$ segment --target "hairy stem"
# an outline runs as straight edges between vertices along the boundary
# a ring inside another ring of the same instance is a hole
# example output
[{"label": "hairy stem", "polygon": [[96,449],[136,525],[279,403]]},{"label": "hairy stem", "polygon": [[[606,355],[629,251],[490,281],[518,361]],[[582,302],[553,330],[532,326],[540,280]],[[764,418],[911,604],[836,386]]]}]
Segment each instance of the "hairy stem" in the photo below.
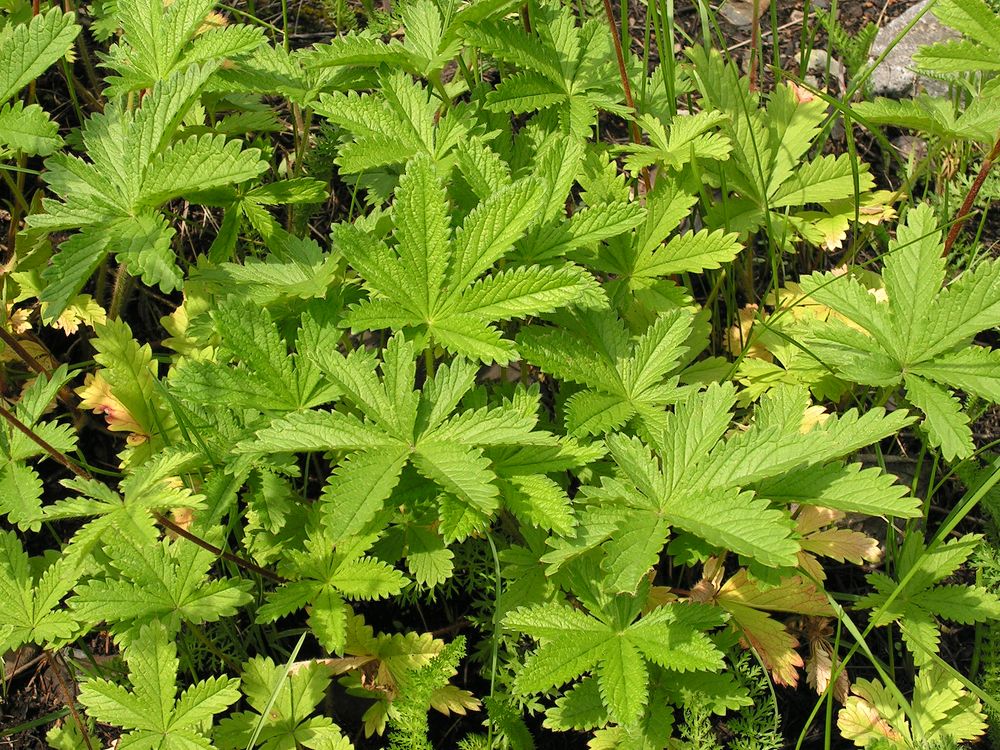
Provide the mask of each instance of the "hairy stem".
[{"label": "hairy stem", "polygon": [[152,515],[159,523],[177,535],[193,543],[218,557],[226,560],[255,573],[274,582],[281,583],[286,582],[285,578],[244,558],[235,555],[216,546],[178,525],[160,513],[154,511]]},{"label": "hairy stem", "polygon": [[108,318],[113,319],[118,318],[131,290],[133,278],[128,272],[123,264],[118,267],[115,277],[111,298],[108,309]]},{"label": "hairy stem", "polygon": [[948,255],[969,215],[973,205],[995,161],[1000,155],[1000,133],[998,133],[994,144],[984,160],[978,173],[971,186],[947,236],[942,253],[943,258]]},{"label": "hairy stem", "polygon": [[[642,143],[641,133],[636,119],[637,113],[626,68],[621,41],[610,0],[603,0],[605,12],[615,51],[626,104],[633,111],[633,116],[630,121],[630,127],[633,142],[638,145]],[[651,189],[648,170],[644,168],[642,172],[643,183],[647,193]],[[671,49],[668,54],[674,54]]]},{"label": "hairy stem", "polygon": [[64,697],[64,701],[66,706],[70,712],[80,732],[86,746],[90,750],[94,750],[89,733],[83,720],[76,708],[75,703],[75,699],[64,679],[55,661],[53,654],[47,651],[45,654],[46,661],[51,672],[56,678]]}]

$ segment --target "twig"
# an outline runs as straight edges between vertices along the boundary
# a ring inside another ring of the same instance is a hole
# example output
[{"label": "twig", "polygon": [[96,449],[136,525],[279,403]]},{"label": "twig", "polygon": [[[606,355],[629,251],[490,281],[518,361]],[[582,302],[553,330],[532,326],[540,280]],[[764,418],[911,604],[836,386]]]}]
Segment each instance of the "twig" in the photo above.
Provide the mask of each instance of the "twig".
[{"label": "twig", "polygon": [[[23,346],[12,334],[0,326],[0,339],[16,353],[29,368],[39,375],[43,375],[51,381],[52,373],[33,356]],[[68,408],[75,410],[72,391],[63,384],[58,390],[57,395]]]},{"label": "twig", "polygon": [[219,548],[183,528],[156,511],[153,512],[154,519],[174,533],[221,558],[260,575],[265,578],[278,583],[285,583],[287,579],[250,561]]},{"label": "twig", "polygon": [[76,709],[74,696],[70,691],[61,674],[51,652],[46,652],[46,660],[49,666],[50,671],[54,674],[64,695],[64,701],[80,731],[88,750],[93,750],[93,745],[85,724]]},{"label": "twig", "polygon": [[[632,140],[637,145],[641,145],[642,139],[638,124],[635,118],[638,114],[632,93],[625,64],[621,41],[610,0],[603,0],[604,7],[615,51],[626,104],[635,113],[630,121]],[[648,169],[644,168],[641,173],[647,195],[651,188]],[[671,49],[670,54],[674,54]]]},{"label": "twig", "polygon": [[[175,533],[219,557],[260,575],[274,582],[282,583],[287,580],[279,575],[257,565],[250,561],[221,549],[183,528],[156,511],[151,511],[154,518],[161,524]],[[36,434],[12,413],[0,405],[0,414],[17,429],[38,445],[52,458],[78,476],[85,479],[93,479],[92,475],[84,469],[76,465],[66,456]]]},{"label": "twig", "polygon": [[999,132],[992,148],[986,157],[975,179],[972,184],[947,236],[941,257],[946,257],[949,253],[971,211],[973,205],[995,161],[1000,155],[1000,134]]},{"label": "twig", "polygon": [[39,436],[12,413],[0,404],[0,415],[14,427],[34,442],[53,459],[65,467],[77,476],[86,479],[93,479],[92,475],[84,469],[73,462],[64,454],[52,446]]},{"label": "twig", "polygon": [[2,327],[0,327],[0,339],[8,346],[34,371],[38,374],[42,374],[51,379],[51,373],[32,355],[28,352],[14,336]]}]

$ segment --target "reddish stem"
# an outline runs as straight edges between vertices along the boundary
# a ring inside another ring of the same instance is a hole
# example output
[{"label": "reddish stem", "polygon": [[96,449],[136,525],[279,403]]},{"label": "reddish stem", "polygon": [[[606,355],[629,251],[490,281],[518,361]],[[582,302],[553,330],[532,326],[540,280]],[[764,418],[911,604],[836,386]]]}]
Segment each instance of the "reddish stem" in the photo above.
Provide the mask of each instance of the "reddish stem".
[{"label": "reddish stem", "polygon": [[979,193],[995,161],[1000,155],[1000,134],[998,134],[993,146],[987,155],[967,194],[963,203],[949,231],[943,248],[942,257],[947,257],[969,215],[975,200]]},{"label": "reddish stem", "polygon": [[[642,137],[636,120],[637,112],[627,73],[621,41],[610,0],[604,0],[604,7],[615,51],[626,104],[634,113],[633,117],[630,122],[632,141],[639,146],[642,142]],[[642,173],[643,182],[647,193],[650,189],[649,171],[643,168]],[[671,49],[670,54],[674,54]]]},{"label": "reddish stem", "polygon": [[215,546],[180,526],[154,510],[153,516],[161,524],[176,534],[219,557],[260,575],[265,578],[278,583],[284,583],[287,579],[250,561],[233,554]]}]

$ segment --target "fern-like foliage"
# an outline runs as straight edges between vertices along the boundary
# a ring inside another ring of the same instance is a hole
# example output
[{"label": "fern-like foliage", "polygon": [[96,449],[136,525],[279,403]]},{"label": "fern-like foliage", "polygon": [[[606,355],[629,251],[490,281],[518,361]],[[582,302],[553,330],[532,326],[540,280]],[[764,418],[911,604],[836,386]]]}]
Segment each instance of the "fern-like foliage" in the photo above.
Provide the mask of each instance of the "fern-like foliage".
[{"label": "fern-like foliage", "polygon": [[362,278],[370,297],[349,309],[344,321],[356,331],[389,328],[416,334],[421,349],[437,345],[455,353],[485,362],[505,363],[517,355],[513,343],[504,338],[494,323],[551,311],[573,304],[583,307],[600,307],[606,302],[594,278],[582,268],[569,262],[557,267],[527,266],[492,271],[535,218],[541,188],[533,179],[520,180],[478,204],[458,231],[451,228],[445,191],[431,158],[420,154],[410,161],[399,187],[393,209],[393,247],[352,225],[336,225],[333,235],[335,246]]},{"label": "fern-like foliage", "polygon": [[945,261],[942,257],[941,234],[929,205],[912,209],[891,245],[883,274],[887,302],[880,302],[850,275],[816,274],[801,279],[803,292],[850,320],[852,325],[836,319],[814,325],[807,334],[813,353],[847,381],[888,388],[904,387],[908,401],[925,415],[923,425],[931,441],[948,460],[970,456],[974,449],[967,418],[949,387],[994,403],[1000,401],[1000,355],[990,348],[968,345],[975,334],[1000,325],[1000,262],[986,260],[945,287]]},{"label": "fern-like foliage", "polygon": [[45,200],[45,212],[31,215],[30,225],[50,231],[79,230],[64,241],[43,275],[46,285],[41,297],[47,321],[57,318],[109,253],[146,283],[167,291],[179,288],[183,277],[171,246],[175,231],[157,207],[172,199],[217,186],[229,185],[256,177],[266,168],[257,149],[243,149],[240,141],[227,141],[221,136],[196,136],[173,142],[185,113],[194,105],[214,66],[193,66],[157,84],[138,109],[128,110],[114,103],[84,123],[83,138],[88,147],[89,162],[64,152],[47,159],[45,179],[61,201]]}]

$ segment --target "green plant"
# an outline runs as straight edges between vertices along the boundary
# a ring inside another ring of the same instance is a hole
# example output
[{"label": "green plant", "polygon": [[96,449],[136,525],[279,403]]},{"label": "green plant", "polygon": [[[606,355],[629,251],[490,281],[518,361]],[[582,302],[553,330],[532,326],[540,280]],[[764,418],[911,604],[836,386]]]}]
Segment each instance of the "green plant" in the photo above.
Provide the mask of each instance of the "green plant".
[{"label": "green plant", "polygon": [[849,275],[814,274],[801,280],[803,292],[851,320],[854,328],[838,320],[818,323],[805,334],[811,351],[844,379],[884,389],[886,396],[902,384],[909,402],[924,414],[923,424],[932,445],[939,447],[947,459],[970,456],[974,449],[967,419],[948,387],[956,388],[991,402],[1000,401],[998,361],[991,349],[969,345],[975,335],[1000,323],[997,289],[1000,284],[1000,264],[986,260],[944,288],[945,268],[940,235],[931,207],[923,206],[912,209],[890,248],[883,276],[887,301],[880,302]]},{"label": "green plant", "polygon": [[215,714],[220,713],[237,700],[239,680],[232,678],[211,678],[201,681],[178,694],[176,682],[179,664],[174,645],[165,626],[156,623],[142,626],[135,634],[135,642],[126,655],[130,689],[102,678],[86,680],[81,689],[80,701],[97,720],[121,727],[127,731],[119,745],[126,747],[204,747],[208,745],[205,727]]},{"label": "green plant", "polygon": [[[138,4],[123,0],[84,7],[91,33],[61,65],[71,106],[49,106],[62,92],[30,83],[65,52],[78,30],[70,14],[13,6],[0,40],[22,40],[38,57],[11,64],[0,123],[45,101],[64,129],[47,120],[36,148],[11,147],[11,229],[0,337],[0,515],[18,534],[0,530],[0,648],[16,650],[11,695],[26,669],[54,669],[67,719],[47,733],[53,747],[344,749],[353,747],[519,749],[552,745],[554,732],[596,748],[777,748],[792,728],[879,747],[944,746],[983,735],[997,674],[992,653],[1000,604],[973,508],[992,506],[998,466],[972,471],[985,440],[972,425],[999,396],[1000,363],[987,332],[999,323],[997,260],[969,261],[950,279],[934,210],[898,193],[905,223],[889,227],[894,210],[854,146],[839,154],[826,101],[792,84],[746,79],[719,53],[700,47],[650,66],[626,49],[616,71],[607,21],[548,0],[416,1],[358,15],[351,32],[304,49],[285,5],[232,7],[236,25],[201,0]],[[936,101],[858,103],[854,116],[875,125],[894,117],[956,149],[987,140],[992,95],[959,111]],[[675,4],[655,2],[647,9],[657,31],[674,37]],[[98,81],[95,58],[109,76],[87,96],[75,75]],[[973,12],[973,0],[942,1],[946,13]],[[0,733],[19,734],[49,722],[44,716]],[[788,722],[812,693],[816,709]],[[838,262],[809,248],[845,249]],[[952,474],[970,488],[956,501]]]},{"label": "green plant", "polygon": [[4,25],[0,30],[0,68],[3,72],[0,78],[0,159],[7,160],[10,156],[21,154],[46,156],[58,150],[63,142],[58,133],[58,126],[38,103],[27,104],[14,100],[16,95],[50,66],[66,54],[80,30],[73,13],[64,13],[57,8],[52,8],[45,13],[34,16],[29,23]]},{"label": "green plant", "polygon": [[1000,21],[995,10],[989,7],[986,0],[940,0],[933,9],[934,14],[945,24],[961,32],[967,39],[935,43],[920,50],[915,59],[918,65],[932,71],[942,73],[959,73],[969,71],[992,71],[1000,69],[995,54],[998,48],[997,34],[1000,29]]}]

